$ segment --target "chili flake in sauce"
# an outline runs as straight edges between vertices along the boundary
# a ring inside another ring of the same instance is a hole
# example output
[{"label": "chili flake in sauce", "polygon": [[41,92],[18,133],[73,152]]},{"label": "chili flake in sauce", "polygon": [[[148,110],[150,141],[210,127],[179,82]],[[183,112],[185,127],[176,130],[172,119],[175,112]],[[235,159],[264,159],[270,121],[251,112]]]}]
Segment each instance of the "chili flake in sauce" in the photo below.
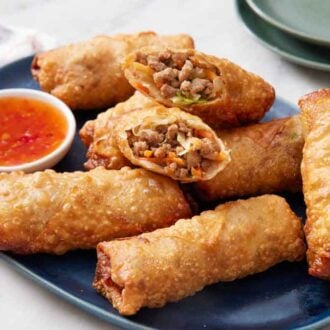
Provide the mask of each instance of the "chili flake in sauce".
[{"label": "chili flake in sauce", "polygon": [[65,117],[61,112],[51,105],[45,102],[39,100],[13,97],[0,98],[0,166],[8,166],[17,165],[33,161],[42,158],[56,149],[64,140],[68,129],[68,125]]}]

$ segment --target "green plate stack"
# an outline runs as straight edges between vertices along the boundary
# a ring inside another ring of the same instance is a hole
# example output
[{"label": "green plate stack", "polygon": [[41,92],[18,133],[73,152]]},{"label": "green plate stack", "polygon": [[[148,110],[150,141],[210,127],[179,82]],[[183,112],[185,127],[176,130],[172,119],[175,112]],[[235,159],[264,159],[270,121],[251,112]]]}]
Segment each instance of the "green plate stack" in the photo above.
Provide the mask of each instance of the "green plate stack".
[{"label": "green plate stack", "polygon": [[330,71],[330,1],[326,0],[236,0],[236,5],[239,16],[247,28],[263,45],[287,59],[295,63],[312,68],[326,71]]}]

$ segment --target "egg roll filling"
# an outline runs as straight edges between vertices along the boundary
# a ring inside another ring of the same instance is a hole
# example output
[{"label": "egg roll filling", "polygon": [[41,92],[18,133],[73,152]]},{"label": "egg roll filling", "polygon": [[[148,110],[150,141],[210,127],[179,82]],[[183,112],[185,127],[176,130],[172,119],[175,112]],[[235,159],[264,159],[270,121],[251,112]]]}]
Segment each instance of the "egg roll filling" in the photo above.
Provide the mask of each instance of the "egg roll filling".
[{"label": "egg roll filling", "polygon": [[219,69],[213,65],[208,63],[199,61],[192,55],[186,53],[167,50],[156,54],[146,55],[139,51],[136,55],[136,63],[143,65],[138,68],[152,75],[153,81],[155,85],[159,90],[162,97],[169,99],[175,104],[181,105],[199,104],[214,100],[221,92],[222,84]]},{"label": "egg roll filling", "polygon": [[206,130],[193,128],[183,121],[178,121],[168,124],[148,124],[136,126],[131,130],[126,131],[129,145],[134,155],[139,158],[150,161],[163,167],[165,174],[181,178],[203,178],[206,173],[216,164],[225,159],[225,155],[221,152],[221,148],[212,133]]},{"label": "egg roll filling", "polygon": [[121,300],[123,288],[113,281],[111,277],[111,265],[110,258],[102,251],[98,251],[98,257],[100,261],[97,267],[97,271],[96,271],[98,279],[102,280],[102,284],[100,284],[98,290],[101,290],[103,295],[107,296],[107,298],[111,299],[113,298],[117,300]]}]

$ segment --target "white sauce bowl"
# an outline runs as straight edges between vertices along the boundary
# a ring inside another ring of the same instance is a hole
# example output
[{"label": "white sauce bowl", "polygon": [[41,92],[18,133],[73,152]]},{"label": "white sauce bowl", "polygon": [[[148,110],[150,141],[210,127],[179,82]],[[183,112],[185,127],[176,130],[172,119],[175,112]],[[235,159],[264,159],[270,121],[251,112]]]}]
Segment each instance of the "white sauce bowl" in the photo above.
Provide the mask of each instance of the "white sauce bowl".
[{"label": "white sauce bowl", "polygon": [[[68,152],[72,144],[76,129],[76,122],[71,110],[66,104],[57,98],[47,93],[35,90],[19,88],[17,89],[6,89],[0,90],[0,99],[10,97],[39,100],[49,104],[55,108],[64,115],[67,123],[67,130],[65,138],[57,148],[45,156],[36,160],[18,165],[8,166],[0,166],[0,172],[23,171],[27,173],[51,168],[57,164]],[[0,117],[1,115],[1,108],[0,110]]]}]

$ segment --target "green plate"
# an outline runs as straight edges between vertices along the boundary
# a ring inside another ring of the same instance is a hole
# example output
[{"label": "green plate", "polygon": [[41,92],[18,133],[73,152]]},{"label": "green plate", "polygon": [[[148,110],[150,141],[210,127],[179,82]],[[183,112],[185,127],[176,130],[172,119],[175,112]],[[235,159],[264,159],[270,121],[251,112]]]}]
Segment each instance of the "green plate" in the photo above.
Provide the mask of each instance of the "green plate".
[{"label": "green plate", "polygon": [[271,24],[297,37],[310,42],[318,44],[330,46],[330,0],[246,0],[249,5],[258,15]]},{"label": "green plate", "polygon": [[330,71],[330,48],[310,44],[297,39],[286,33],[276,28],[269,24],[261,18],[250,8],[245,0],[236,0],[236,8],[239,16],[247,28],[264,46],[277,53],[288,60],[301,65],[312,68],[326,71]]}]

